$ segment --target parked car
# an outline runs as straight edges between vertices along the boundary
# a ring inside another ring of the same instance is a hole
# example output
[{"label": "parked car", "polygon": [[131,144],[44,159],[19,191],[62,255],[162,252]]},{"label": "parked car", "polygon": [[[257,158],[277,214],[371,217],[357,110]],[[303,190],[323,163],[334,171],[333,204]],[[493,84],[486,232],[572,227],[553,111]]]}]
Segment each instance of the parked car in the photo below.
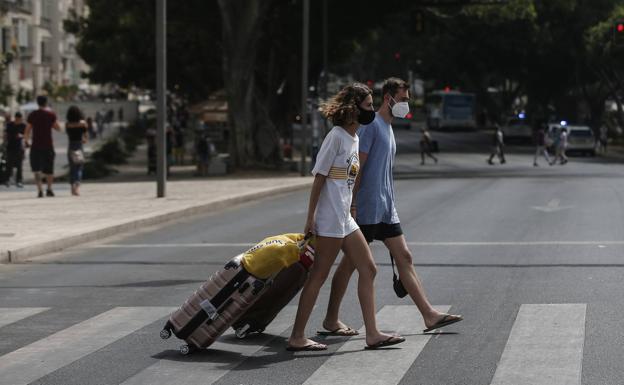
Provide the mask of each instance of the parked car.
[{"label": "parked car", "polygon": [[505,124],[502,128],[504,135],[505,139],[509,141],[532,141],[533,136],[533,132],[528,120],[515,117],[513,118],[509,118]]},{"label": "parked car", "polygon": [[568,145],[567,152],[577,152],[594,156],[596,155],[595,138],[593,133],[589,126],[567,126],[568,130]]},{"label": "parked car", "polygon": [[592,131],[588,126],[574,125],[549,124],[547,135],[547,145],[553,153],[559,140],[559,136],[563,127],[567,128],[568,136],[568,145],[566,153],[580,153],[595,156],[596,152],[594,135]]}]

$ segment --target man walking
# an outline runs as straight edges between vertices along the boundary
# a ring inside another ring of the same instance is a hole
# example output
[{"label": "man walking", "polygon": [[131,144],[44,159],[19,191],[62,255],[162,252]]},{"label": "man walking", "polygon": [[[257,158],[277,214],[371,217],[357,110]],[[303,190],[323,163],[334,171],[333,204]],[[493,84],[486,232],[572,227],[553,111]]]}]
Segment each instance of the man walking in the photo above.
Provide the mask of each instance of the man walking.
[{"label": "man walking", "polygon": [[[437,311],[429,302],[412,263],[412,256],[409,250],[401,228],[399,218],[395,207],[392,171],[396,149],[396,144],[391,124],[393,117],[405,117],[409,111],[409,87],[405,81],[395,78],[385,80],[382,90],[383,102],[372,124],[361,126],[358,132],[360,142],[359,157],[362,172],[358,176],[355,186],[351,214],[355,218],[369,244],[376,239],[382,241],[395,259],[401,282],[421,313],[425,322],[427,332],[462,320],[461,316],[446,314]],[[346,335],[354,335],[358,332],[339,321],[339,307],[355,267],[345,255],[341,261],[332,280],[330,299],[323,327],[328,331],[321,334]]]},{"label": "man walking", "polygon": [[23,141],[26,126],[22,120],[22,113],[16,112],[14,121],[8,121],[6,124],[4,139],[6,146],[7,156],[6,154],[7,164],[5,180],[8,188],[10,185],[10,181],[14,167],[16,170],[15,184],[19,188],[23,188],[23,180],[22,169],[24,154],[24,139]]},{"label": "man walking", "polygon": [[438,160],[432,153],[433,141],[429,132],[426,126],[421,129],[422,133],[420,142],[421,156],[421,165],[425,165],[425,156],[427,156],[434,160],[437,165]]},{"label": "man walking", "polygon": [[[46,196],[53,197],[54,195],[52,187],[54,176],[54,162],[55,154],[52,136],[52,129],[61,131],[56,114],[47,107],[47,96],[37,96],[37,102],[39,109],[30,113],[27,119],[27,125],[25,131],[25,143],[26,147],[31,147],[30,154],[30,159],[31,169],[35,176],[39,198],[43,198],[42,181],[42,174],[46,176],[47,187]],[[32,134],[32,145],[28,142]]]},{"label": "man walking", "polygon": [[489,165],[494,165],[493,158],[496,156],[498,156],[501,165],[502,164],[506,163],[504,152],[504,147],[503,132],[499,124],[495,123],[496,130],[494,135],[493,142],[493,150],[488,160]]},{"label": "man walking", "polygon": [[549,165],[550,163],[550,158],[546,146],[546,142],[544,125],[542,122],[538,122],[535,133],[534,140],[536,145],[536,149],[534,157],[534,161],[533,166],[538,167],[539,166],[538,161],[538,156],[543,155]]}]

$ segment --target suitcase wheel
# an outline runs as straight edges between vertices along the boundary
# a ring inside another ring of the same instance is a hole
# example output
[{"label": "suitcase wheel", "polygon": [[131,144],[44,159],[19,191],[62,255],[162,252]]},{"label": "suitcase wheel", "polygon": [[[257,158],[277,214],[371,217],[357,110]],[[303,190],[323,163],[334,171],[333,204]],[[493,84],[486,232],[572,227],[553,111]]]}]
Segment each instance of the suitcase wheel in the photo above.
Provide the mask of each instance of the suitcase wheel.
[{"label": "suitcase wheel", "polygon": [[235,334],[238,339],[243,339],[248,335],[248,331],[250,327],[249,324],[245,324],[245,325],[236,329],[235,330]]},{"label": "suitcase wheel", "polygon": [[182,355],[187,355],[191,353],[197,349],[193,346],[187,345],[186,344],[180,346],[179,350]]},{"label": "suitcase wheel", "polygon": [[162,329],[160,332],[160,338],[164,340],[170,338],[172,333],[171,333],[170,329]]}]

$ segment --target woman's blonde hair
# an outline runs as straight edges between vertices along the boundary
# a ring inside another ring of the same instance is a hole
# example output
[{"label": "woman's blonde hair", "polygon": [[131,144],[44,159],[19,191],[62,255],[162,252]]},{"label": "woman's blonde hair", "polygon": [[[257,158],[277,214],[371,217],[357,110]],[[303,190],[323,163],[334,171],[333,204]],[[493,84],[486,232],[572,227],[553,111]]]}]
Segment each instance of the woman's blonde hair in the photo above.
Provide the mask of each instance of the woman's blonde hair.
[{"label": "woman's blonde hair", "polygon": [[358,106],[365,100],[368,95],[372,95],[372,90],[366,85],[359,83],[353,83],[355,84],[346,86],[334,96],[325,102],[320,107],[320,112],[336,126],[345,126],[357,121],[359,113]]}]

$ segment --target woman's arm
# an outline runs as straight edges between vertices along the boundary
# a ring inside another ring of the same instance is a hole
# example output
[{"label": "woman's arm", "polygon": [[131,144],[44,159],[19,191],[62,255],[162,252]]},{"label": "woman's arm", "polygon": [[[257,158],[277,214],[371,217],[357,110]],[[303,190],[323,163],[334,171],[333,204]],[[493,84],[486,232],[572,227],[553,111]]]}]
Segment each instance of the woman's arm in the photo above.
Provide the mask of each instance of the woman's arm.
[{"label": "woman's arm", "polygon": [[83,130],[82,141],[83,144],[86,144],[88,141],[88,127],[85,121],[81,121],[81,126]]},{"label": "woman's arm", "polygon": [[308,212],[304,233],[307,234],[314,231],[314,216],[322,188],[326,181],[327,176],[320,174],[316,174],[312,187],[310,195],[309,203]]}]

